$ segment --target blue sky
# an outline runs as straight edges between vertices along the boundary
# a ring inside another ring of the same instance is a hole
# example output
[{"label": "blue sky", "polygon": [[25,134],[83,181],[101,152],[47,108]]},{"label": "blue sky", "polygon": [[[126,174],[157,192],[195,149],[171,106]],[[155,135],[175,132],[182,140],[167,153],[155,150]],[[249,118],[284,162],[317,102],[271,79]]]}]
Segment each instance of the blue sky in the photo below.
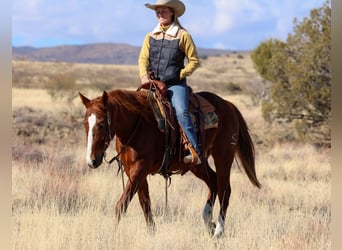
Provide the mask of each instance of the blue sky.
[{"label": "blue sky", "polygon": [[[12,0],[12,46],[21,46],[47,47],[59,45],[97,43],[101,42],[124,43],[140,46],[146,33],[152,30],[157,24],[154,12],[144,6],[144,3],[152,3],[156,1],[126,0],[122,1],[112,0]],[[212,0],[184,0],[186,7],[186,12],[180,19],[181,23],[191,34],[197,46],[203,48],[214,48],[238,50],[252,50],[261,42],[270,38],[286,39],[288,33],[292,33],[294,17],[301,21],[303,17],[308,17],[311,9],[321,7],[326,0]]]}]

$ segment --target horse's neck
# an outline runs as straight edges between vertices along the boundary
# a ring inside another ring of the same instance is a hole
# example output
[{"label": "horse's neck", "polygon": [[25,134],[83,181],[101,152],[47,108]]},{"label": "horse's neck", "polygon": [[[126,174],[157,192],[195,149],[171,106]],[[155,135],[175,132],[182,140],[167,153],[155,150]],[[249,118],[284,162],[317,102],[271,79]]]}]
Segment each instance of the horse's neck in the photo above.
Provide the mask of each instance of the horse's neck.
[{"label": "horse's neck", "polygon": [[120,105],[116,105],[118,106],[113,110],[115,110],[112,115],[112,119],[113,121],[112,126],[114,126],[114,130],[116,135],[124,145],[127,142],[131,136],[131,135],[134,131],[139,119],[138,115],[124,108]]}]

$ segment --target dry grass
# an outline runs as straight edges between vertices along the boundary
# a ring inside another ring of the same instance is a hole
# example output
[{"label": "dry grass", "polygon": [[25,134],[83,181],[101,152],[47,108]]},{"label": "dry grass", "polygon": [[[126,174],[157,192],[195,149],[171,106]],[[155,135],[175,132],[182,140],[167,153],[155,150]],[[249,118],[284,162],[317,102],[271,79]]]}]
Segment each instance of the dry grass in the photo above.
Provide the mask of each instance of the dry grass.
[{"label": "dry grass", "polygon": [[49,95],[47,95],[47,91],[44,89],[34,89],[16,88],[12,88],[12,109],[15,109],[25,107],[30,107],[34,109],[51,110],[52,105],[56,105],[60,106],[62,104],[60,103],[54,103]]},{"label": "dry grass", "polygon": [[249,53],[237,54],[233,53],[233,54],[211,57],[201,60],[201,66],[189,79],[189,84],[196,90],[203,90],[214,91],[215,93],[230,94],[230,95],[243,92],[245,93],[249,93],[257,97],[261,97],[264,87],[261,77],[256,72],[251,59]]},{"label": "dry grass", "polygon": [[[85,137],[82,125],[83,108],[77,98],[71,102],[60,100],[52,100],[45,89],[35,88],[30,84],[30,89],[15,84],[12,92],[13,122],[13,154],[12,177],[13,208],[12,213],[13,249],[190,249],[331,249],[330,223],[331,219],[330,194],[331,175],[330,150],[319,150],[307,144],[289,143],[278,143],[271,139],[274,129],[267,126],[261,119],[260,109],[253,100],[242,92],[234,95],[224,91],[215,91],[235,103],[245,116],[255,142],[257,175],[263,187],[259,190],[252,186],[243,172],[235,164],[231,174],[232,194],[227,215],[225,236],[217,241],[213,241],[206,232],[201,216],[207,193],[206,185],[191,174],[172,177],[172,183],[169,189],[168,209],[165,213],[164,179],[160,176],[152,176],[148,177],[152,202],[152,208],[157,228],[156,234],[150,234],[147,229],[137,197],[134,198],[120,224],[114,224],[114,207],[122,191],[121,176],[116,174],[117,169],[116,165],[109,166],[105,164],[96,170],[89,169],[85,162]],[[208,58],[202,64],[209,63],[194,75],[194,81],[200,79],[206,72],[214,78],[212,62],[220,58]],[[100,95],[101,91],[83,87],[82,91],[91,98]],[[248,75],[235,76],[234,81],[244,87],[248,82]],[[198,85],[198,89],[211,89],[209,85]],[[223,60],[242,60],[231,55]],[[214,218],[218,215],[218,204],[215,205]],[[107,155],[113,156],[115,152],[112,147]],[[251,70],[246,63],[244,67],[247,73]],[[220,75],[226,73],[220,68]],[[73,67],[87,67],[75,65]]]},{"label": "dry grass", "polygon": [[[158,231],[153,235],[148,233],[137,198],[133,199],[127,214],[118,226],[114,222],[114,206],[122,190],[121,177],[116,175],[116,166],[103,166],[97,170],[88,169],[83,158],[85,149],[80,145],[72,149],[67,145],[55,145],[54,148],[40,148],[46,159],[38,163],[17,161],[13,161],[13,249],[330,249],[330,169],[329,154],[325,152],[318,152],[309,145],[281,145],[258,157],[257,162],[258,175],[264,187],[259,191],[250,184],[244,174],[235,167],[232,173],[232,194],[226,224],[226,236],[214,243],[206,233],[201,217],[207,191],[204,183],[189,174],[182,177],[176,176],[172,178],[172,184],[169,190],[169,202],[168,213],[164,213],[164,179],[159,176],[149,177],[153,209]],[[214,212],[217,217],[217,204]]]},{"label": "dry grass", "polygon": [[58,62],[41,62],[19,61],[12,61],[13,75],[13,82],[15,87],[34,88],[44,88],[50,84],[52,78],[58,76],[67,76],[74,79],[76,84],[83,86],[96,84],[101,85],[115,86],[122,87],[138,83],[138,70],[137,66],[131,65],[112,65],[90,64],[81,64]]},{"label": "dry grass", "polygon": [[[75,89],[76,92],[88,88],[109,89],[116,88],[139,87],[138,69],[138,65],[110,65],[88,64],[79,64],[59,62],[40,62],[18,61],[12,61],[13,75],[13,86],[17,88],[48,88],[55,87],[60,88],[67,84]],[[256,72],[248,52],[240,54],[234,53],[226,55],[206,58],[201,60],[201,67],[188,79],[189,85],[193,87],[195,91],[202,90],[206,90],[224,93],[240,92],[240,89],[245,92],[249,92],[255,95],[259,96],[264,88],[261,78]]]}]

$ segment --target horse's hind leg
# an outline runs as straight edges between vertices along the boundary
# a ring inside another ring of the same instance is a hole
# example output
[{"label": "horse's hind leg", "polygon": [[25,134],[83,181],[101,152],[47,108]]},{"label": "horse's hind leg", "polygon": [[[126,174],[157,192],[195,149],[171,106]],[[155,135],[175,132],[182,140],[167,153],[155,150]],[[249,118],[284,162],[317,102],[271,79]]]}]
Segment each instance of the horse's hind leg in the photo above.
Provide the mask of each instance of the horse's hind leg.
[{"label": "horse's hind leg", "polygon": [[220,204],[220,208],[217,223],[214,234],[214,237],[219,237],[223,235],[224,231],[225,220],[230,198],[231,193],[230,178],[230,171],[231,167],[234,157],[235,152],[233,148],[230,148],[228,152],[223,153],[220,148],[216,153],[213,149],[213,156],[215,164],[217,177],[217,184],[218,196]]},{"label": "horse's hind leg", "polygon": [[215,227],[215,223],[212,222],[213,214],[213,209],[217,194],[217,186],[216,173],[210,168],[207,160],[206,159],[203,163],[205,167],[195,167],[191,169],[191,172],[197,177],[204,181],[207,185],[209,189],[209,190],[206,203],[202,213],[202,216],[205,224],[208,230],[209,234],[213,235],[214,233]]},{"label": "horse's hind leg", "polygon": [[151,207],[151,203],[149,193],[148,184],[146,178],[140,185],[138,191],[139,201],[144,213],[145,219],[147,224],[149,228],[153,231],[155,230],[155,224],[152,217]]}]

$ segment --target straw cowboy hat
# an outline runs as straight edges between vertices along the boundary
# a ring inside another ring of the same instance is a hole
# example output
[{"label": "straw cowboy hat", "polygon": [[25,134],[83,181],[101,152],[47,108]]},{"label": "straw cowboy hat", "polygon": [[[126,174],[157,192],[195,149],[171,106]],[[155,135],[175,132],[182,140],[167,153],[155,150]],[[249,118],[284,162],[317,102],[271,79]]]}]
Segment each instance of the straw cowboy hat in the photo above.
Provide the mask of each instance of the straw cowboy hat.
[{"label": "straw cowboy hat", "polygon": [[178,17],[182,16],[185,11],[185,4],[178,0],[157,0],[155,4],[151,4],[147,3],[145,5],[146,7],[151,9],[154,10],[158,7],[160,7],[165,6],[173,9],[176,17]]}]

